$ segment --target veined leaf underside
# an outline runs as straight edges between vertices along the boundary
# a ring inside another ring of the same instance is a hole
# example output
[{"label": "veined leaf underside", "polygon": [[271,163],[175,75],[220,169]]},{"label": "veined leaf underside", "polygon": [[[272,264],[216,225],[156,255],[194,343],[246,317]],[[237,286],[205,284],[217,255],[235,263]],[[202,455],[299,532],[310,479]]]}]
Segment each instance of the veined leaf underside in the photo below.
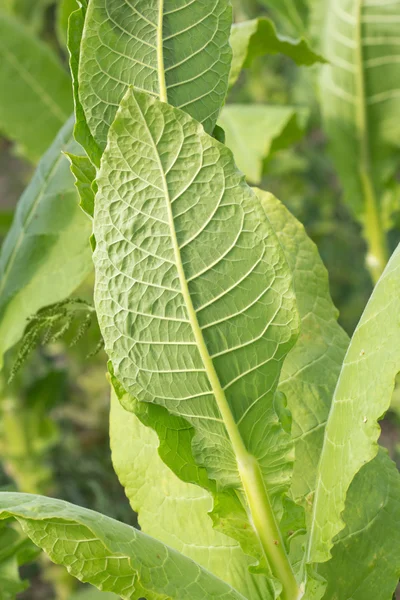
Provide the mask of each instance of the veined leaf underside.
[{"label": "veined leaf underside", "polygon": [[201,126],[184,113],[139,92],[129,91],[112,127],[98,180],[99,192],[96,198],[95,231],[97,245],[94,257],[97,272],[96,301],[101,326],[117,377],[129,393],[140,400],[159,404],[190,422],[197,431],[192,445],[196,458],[222,486],[241,488],[243,479],[239,471],[253,469],[252,456],[273,501],[279,507],[281,493],[288,487],[291,469],[291,437],[284,432],[274,409],[273,400],[284,356],[293,344],[297,330],[297,315],[289,270],[279,244],[264,215],[260,204],[235,167],[229,150],[206,134]]},{"label": "veined leaf underside", "polygon": [[119,104],[129,84],[184,110],[201,122],[210,134],[213,130],[226,94],[231,56],[231,50],[228,42],[231,23],[231,10],[228,0],[217,0],[211,3],[206,0],[101,0],[93,0],[89,4],[82,41],[79,74],[80,98],[85,111],[88,124],[97,142],[104,148],[106,143],[108,129],[113,121]]}]

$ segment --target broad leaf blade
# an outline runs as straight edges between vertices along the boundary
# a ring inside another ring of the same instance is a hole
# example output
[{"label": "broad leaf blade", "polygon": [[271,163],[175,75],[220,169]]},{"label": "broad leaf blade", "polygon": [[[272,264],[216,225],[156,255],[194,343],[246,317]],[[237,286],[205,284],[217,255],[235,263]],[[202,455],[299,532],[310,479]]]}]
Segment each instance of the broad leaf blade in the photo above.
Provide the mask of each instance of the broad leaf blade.
[{"label": "broad leaf blade", "polygon": [[35,163],[47,149],[73,109],[70,78],[54,54],[47,45],[40,41],[25,27],[13,19],[0,12],[0,130],[8,137],[17,142],[20,152]]},{"label": "broad leaf blade", "polygon": [[161,2],[157,0],[92,0],[88,7],[82,41],[79,69],[79,95],[90,130],[99,146],[104,149],[108,130],[114,118],[119,104],[129,85],[147,92],[183,109],[203,124],[208,133],[212,132],[225,97],[231,57],[231,51],[228,43],[231,24],[231,11],[228,0],[218,0],[214,3],[207,0],[165,0]]},{"label": "broad leaf blade", "polygon": [[50,556],[53,562],[66,566],[71,574],[84,582],[90,583],[102,590],[116,593],[126,600],[138,600],[144,596],[148,600],[202,600],[206,598],[244,600],[243,596],[233,591],[229,586],[177,552],[131,527],[92,511],[58,500],[25,494],[1,493],[0,498],[0,519],[15,518],[29,537]]},{"label": "broad leaf blade", "polygon": [[250,574],[249,567],[254,561],[244,554],[237,542],[214,529],[209,513],[212,509],[213,502],[210,494],[197,486],[185,483],[166,467],[159,454],[159,438],[152,429],[143,425],[135,414],[125,411],[114,392],[111,401],[110,430],[113,464],[133,508],[137,512],[141,530],[191,558],[228,583],[247,598],[264,600],[274,597],[266,578],[258,574]]},{"label": "broad leaf blade", "polygon": [[246,176],[251,183],[260,183],[266,162],[276,151],[286,147],[299,140],[303,135],[307,119],[307,111],[287,106],[251,105],[229,104],[223,108],[219,121],[226,134],[225,143],[233,152],[237,166]]},{"label": "broad leaf blade", "polygon": [[400,478],[396,465],[391,462],[385,450],[381,448],[375,459],[363,467],[356,476],[348,492],[343,519],[347,526],[336,538],[331,560],[319,566],[319,571],[326,579],[328,583],[323,600],[335,600],[339,598],[350,598],[354,600],[390,600],[393,596],[399,580],[400,564],[400,548],[398,543],[400,532]]},{"label": "broad leaf blade", "polygon": [[[294,286],[302,323],[300,338],[285,360],[279,387],[285,394],[293,417],[292,432],[295,441],[296,455],[291,490],[294,498],[306,507],[306,515],[310,516],[320,454],[331,401],[349,341],[347,336],[337,322],[337,312],[330,298],[328,275],[314,244],[307,235],[303,227],[278,200],[270,194],[257,190],[258,195],[283,247],[289,264],[293,271]],[[343,519],[347,526],[335,540],[331,559],[317,570],[329,581],[323,599],[351,598],[355,600],[388,600],[396,585],[396,577],[399,571],[398,547],[399,527],[399,479],[397,471],[385,452],[381,450],[378,456],[361,470],[350,486]],[[381,540],[377,545],[375,539]]]},{"label": "broad leaf blade", "polygon": [[363,465],[369,462],[376,456],[378,449],[377,442],[380,432],[377,422],[389,407],[396,375],[400,370],[399,322],[392,317],[399,313],[400,267],[400,246],[392,257],[373,293],[350,344],[341,372],[330,412],[319,466],[313,510],[308,558],[313,562],[324,562],[329,559],[332,539],[345,527],[341,517],[350,484]]},{"label": "broad leaf blade", "polygon": [[298,39],[294,39],[283,36],[277,33],[274,23],[268,18],[263,17],[256,19],[238,23],[233,25],[230,42],[232,46],[233,52],[232,64],[229,79],[229,86],[232,87],[237,80],[242,69],[249,67],[255,58],[268,54],[272,55],[281,53],[291,58],[299,65],[305,65],[309,66],[319,62],[325,62],[321,56],[313,51],[308,43],[304,38]]},{"label": "broad leaf blade", "polygon": [[[236,169],[229,150],[204,132],[202,126],[184,113],[147,95],[129,90],[111,130],[98,181],[99,192],[96,197],[94,227],[97,244],[94,257],[97,274],[95,297],[99,321],[117,378],[132,397],[163,406],[172,414],[187,420],[197,430],[192,445],[194,458],[222,488],[240,488],[251,479],[251,486],[256,481],[257,492],[245,491],[250,503],[257,497],[257,510],[271,512],[270,501],[279,515],[282,494],[288,486],[291,468],[290,437],[282,428],[274,409],[274,393],[283,359],[295,340],[297,329],[297,315],[290,274],[281,248],[263,215],[262,208]],[[274,532],[263,539],[263,549],[268,555],[271,537],[280,535],[272,515]],[[258,496],[266,493],[270,492],[270,500]],[[287,581],[295,583],[291,573]],[[282,552],[283,541],[276,552]]]},{"label": "broad leaf blade", "polygon": [[292,417],[292,435],[295,441],[296,455],[291,490],[295,499],[309,509],[308,496],[314,491],[319,457],[322,447],[325,426],[328,416],[332,398],[349,341],[348,337],[337,322],[338,312],[330,297],[328,274],[315,245],[307,235],[302,224],[272,195],[261,190],[256,191],[269,220],[277,235],[293,273],[293,281],[301,322],[301,331],[299,339],[285,361],[278,389],[285,394]]},{"label": "broad leaf blade", "polygon": [[63,149],[79,153],[79,146],[72,139],[73,120],[71,119],[62,130],[40,163],[31,182],[21,198],[17,208],[13,224],[5,240],[0,255],[0,368],[1,368],[6,351],[19,341],[27,324],[27,319],[32,316],[41,308],[65,299],[82,283],[91,270],[91,259],[89,239],[91,229],[89,221],[81,211],[68,160],[62,153]]}]

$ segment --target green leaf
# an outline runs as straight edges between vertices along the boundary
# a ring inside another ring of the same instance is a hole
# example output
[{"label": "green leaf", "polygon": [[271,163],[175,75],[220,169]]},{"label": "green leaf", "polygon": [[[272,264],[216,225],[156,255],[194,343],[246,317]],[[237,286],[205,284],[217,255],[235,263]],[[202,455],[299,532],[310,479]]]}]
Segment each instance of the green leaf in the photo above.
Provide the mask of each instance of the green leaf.
[{"label": "green leaf", "polygon": [[68,29],[68,25],[70,14],[78,9],[78,5],[77,0],[59,0],[57,8],[57,33],[59,41],[62,47],[67,45]]},{"label": "green leaf", "polygon": [[163,462],[158,452],[159,446],[159,437],[151,428],[144,426],[136,415],[124,409],[115,393],[112,393],[111,402],[110,431],[113,465],[129,499],[133,510],[137,512],[141,530],[156,538],[192,559],[228,583],[247,598],[257,599],[273,598],[266,579],[260,575],[251,574],[248,569],[253,561],[242,552],[238,543],[231,538],[213,529],[212,521],[208,513],[212,510],[213,501],[209,493],[197,486],[183,482]]},{"label": "green leaf", "polygon": [[400,269],[400,246],[392,257],[373,293],[352,339],[344,361],[330,411],[318,471],[312,518],[308,559],[313,562],[326,562],[329,558],[333,539],[344,527],[342,515],[349,486],[363,465],[372,460],[378,452],[377,440],[381,432],[377,422],[389,407],[396,375],[400,370],[400,346],[398,341],[400,333],[399,309]]},{"label": "green leaf", "polygon": [[19,152],[35,163],[46,150],[61,127],[69,117],[73,108],[70,78],[48,46],[39,40],[25,27],[10,17],[0,12],[0,131],[18,144]]},{"label": "green leaf", "polygon": [[31,182],[19,201],[13,224],[4,242],[0,256],[0,369],[3,365],[4,353],[21,339],[28,319],[44,306],[64,300],[82,283],[92,269],[89,239],[91,229],[90,223],[79,207],[78,200],[67,158],[60,153],[64,150],[79,152],[79,147],[72,139],[73,122],[72,118],[63,128],[51,147],[41,161]]},{"label": "green leaf", "polygon": [[71,170],[75,178],[75,183],[81,200],[80,205],[83,210],[91,217],[93,217],[94,209],[94,202],[95,196],[94,187],[94,183],[96,176],[96,170],[91,161],[85,156],[79,156],[69,153],[65,153],[71,163]]},{"label": "green leaf", "polygon": [[235,24],[232,29],[231,38],[231,43],[233,51],[232,65],[229,80],[229,86],[232,87],[237,80],[242,69],[250,67],[254,59],[265,54],[276,54],[281,53],[289,57],[295,61],[297,65],[304,65],[309,66],[319,62],[325,62],[323,58],[312,50],[308,43],[304,38],[298,39],[294,39],[283,36],[277,33],[274,23],[268,18],[263,17]]},{"label": "green leaf", "polygon": [[75,119],[74,136],[77,142],[84,148],[89,158],[96,167],[100,167],[100,161],[102,152],[97,143],[90,132],[79,96],[79,84],[78,80],[81,44],[87,7],[87,2],[85,0],[77,10],[71,13],[69,20],[68,37],[68,48],[70,56],[70,67],[73,84],[73,90],[75,110]]},{"label": "green leaf", "polygon": [[260,183],[266,162],[275,152],[292,144],[300,139],[303,135],[307,119],[307,111],[288,106],[251,105],[230,104],[224,107],[219,120],[220,126],[224,129],[226,136],[225,143],[233,152],[237,166],[252,183]]},{"label": "green leaf", "polygon": [[34,557],[30,547],[31,542],[13,528],[8,524],[0,523],[0,600],[15,600],[17,594],[23,591],[28,587],[27,583],[20,578],[19,570],[19,566],[27,562]]},{"label": "green leaf", "polygon": [[35,0],[34,2],[31,0],[0,0],[0,10],[16,18],[34,32],[37,33],[43,28],[46,11],[54,0]]},{"label": "green leaf", "polygon": [[[229,150],[204,132],[202,126],[184,113],[145,94],[129,90],[112,127],[98,180],[99,192],[96,198],[94,228],[97,244],[94,256],[97,275],[96,307],[107,350],[117,378],[132,397],[164,406],[172,414],[186,419],[197,431],[192,443],[195,459],[223,489],[236,489],[240,495],[243,487],[264,552],[287,591],[293,593],[297,586],[286,558],[270,502],[279,516],[283,495],[289,484],[291,468],[291,438],[282,428],[274,408],[274,395],[282,363],[297,336],[297,315],[290,273],[280,246],[264,216],[261,206],[236,169]],[[266,518],[270,529],[266,536]]]},{"label": "green leaf", "polygon": [[364,226],[364,232],[369,244],[369,255],[367,262],[376,272],[375,280],[381,274],[388,258],[383,229],[382,206],[383,196],[387,186],[392,184],[399,166],[399,148],[400,74],[398,67],[400,59],[400,47],[397,43],[398,24],[400,17],[400,4],[396,2],[376,3],[360,2],[356,0],[331,0],[325,12],[325,30],[323,51],[330,63],[322,69],[321,82],[321,98],[326,132],[330,141],[331,150],[342,184],[346,201]]},{"label": "green leaf", "polygon": [[296,36],[304,34],[307,30],[308,18],[310,6],[317,2],[322,3],[322,0],[261,0],[261,2],[271,12],[278,22],[282,24],[285,30],[292,35]]},{"label": "green leaf", "polygon": [[228,42],[231,25],[231,9],[228,0],[209,1],[143,0],[126,1],[92,0],[88,7],[82,41],[79,68],[79,96],[90,130],[99,146],[104,150],[109,127],[113,121],[119,104],[129,85],[158,97],[162,100],[183,109],[203,124],[210,134],[213,130],[226,94],[231,57],[231,50]]},{"label": "green leaf", "polygon": [[322,447],[325,423],[328,417],[330,405],[342,364],[349,342],[348,337],[337,322],[338,312],[330,297],[328,274],[318,253],[317,247],[307,235],[303,226],[272,194],[259,190],[255,190],[261,202],[269,221],[276,232],[292,271],[297,303],[301,319],[301,331],[299,339],[285,361],[278,389],[285,394],[293,419],[292,433],[296,446],[296,457],[291,489],[294,498],[307,506],[306,498],[314,491],[318,460]]},{"label": "green leaf", "polygon": [[324,600],[333,600],[347,598],[354,600],[391,600],[399,581],[400,565],[400,548],[398,543],[400,532],[400,480],[397,468],[390,460],[385,450],[381,448],[375,459],[364,466],[356,476],[349,490],[346,501],[346,506],[343,516],[346,526],[337,537],[335,545],[332,550],[332,560],[319,566],[319,570],[328,582]]},{"label": "green leaf", "polygon": [[[337,322],[338,314],[330,298],[328,274],[318,254],[317,248],[307,235],[303,227],[277,199],[267,193],[257,189],[257,194],[282,245],[289,264],[293,271],[294,285],[301,321],[301,334],[296,346],[292,349],[284,363],[279,388],[285,395],[293,418],[292,435],[295,441],[296,455],[291,490],[294,499],[305,506],[307,515],[311,515],[312,499],[315,488],[318,463],[331,402],[349,341],[347,336]],[[336,538],[331,560],[320,567],[318,572],[329,581],[323,600],[350,598],[354,600],[389,600],[396,585],[399,569],[398,549],[399,527],[399,480],[396,469],[384,451],[380,450],[378,456],[358,473],[350,487],[343,516],[346,527]]]},{"label": "green leaf", "polygon": [[243,596],[235,592],[226,584],[200,567],[195,563],[159,542],[128,526],[98,513],[59,500],[24,494],[0,493],[0,519],[15,518],[35,544],[42,548],[56,564],[64,565],[72,575],[84,582],[88,582],[100,589],[118,594],[125,600],[138,600],[144,596],[148,600],[202,600],[206,598],[244,600]]}]

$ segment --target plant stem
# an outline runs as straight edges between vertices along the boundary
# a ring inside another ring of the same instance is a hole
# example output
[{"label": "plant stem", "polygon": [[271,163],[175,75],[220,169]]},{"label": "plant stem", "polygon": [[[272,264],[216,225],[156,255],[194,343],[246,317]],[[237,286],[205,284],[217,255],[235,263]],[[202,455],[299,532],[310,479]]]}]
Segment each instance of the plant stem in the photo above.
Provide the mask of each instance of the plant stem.
[{"label": "plant stem", "polygon": [[363,0],[358,0],[357,9],[356,44],[356,63],[357,69],[355,78],[356,90],[356,123],[360,154],[359,175],[364,198],[365,208],[364,236],[368,245],[368,253],[366,259],[366,264],[374,284],[378,281],[387,263],[389,256],[386,237],[382,224],[377,197],[371,174],[371,160],[369,146],[366,100],[366,89],[364,71],[364,65],[362,31],[362,18]]},{"label": "plant stem", "polygon": [[282,584],[281,600],[300,600],[302,593],[296,580],[284,544],[269,498],[258,462],[253,456],[248,454],[239,461],[239,471],[244,488],[254,527],[265,556],[273,574]]}]

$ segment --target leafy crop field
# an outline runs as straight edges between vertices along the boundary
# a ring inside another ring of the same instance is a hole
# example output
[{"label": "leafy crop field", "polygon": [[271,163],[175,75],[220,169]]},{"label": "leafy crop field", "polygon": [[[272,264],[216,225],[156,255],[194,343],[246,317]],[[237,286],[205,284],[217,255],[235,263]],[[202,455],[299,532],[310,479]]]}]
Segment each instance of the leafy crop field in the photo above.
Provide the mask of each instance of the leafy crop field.
[{"label": "leafy crop field", "polygon": [[400,0],[19,0],[0,1],[0,600],[394,600],[400,577],[400,209],[400,103]]}]

